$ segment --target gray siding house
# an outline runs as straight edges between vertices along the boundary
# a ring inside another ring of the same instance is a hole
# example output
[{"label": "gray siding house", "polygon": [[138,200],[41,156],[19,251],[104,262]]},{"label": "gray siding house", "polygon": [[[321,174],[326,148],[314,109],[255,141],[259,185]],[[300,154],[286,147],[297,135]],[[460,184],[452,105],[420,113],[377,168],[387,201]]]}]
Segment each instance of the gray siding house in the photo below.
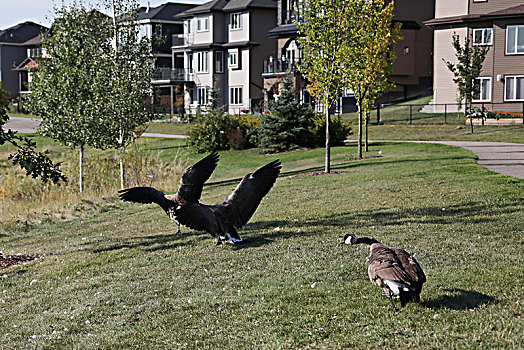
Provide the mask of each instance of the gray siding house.
[{"label": "gray siding house", "polygon": [[23,91],[25,87],[21,86],[20,73],[16,70],[29,56],[28,49],[33,48],[40,35],[48,29],[44,26],[28,21],[0,31],[0,80],[2,83],[2,89],[7,90],[9,98],[15,98],[19,96],[19,91]]},{"label": "gray siding house", "polygon": [[268,31],[276,26],[276,12],[277,2],[273,0],[214,0],[184,12],[176,17],[184,19],[184,33],[179,35],[172,48],[174,69],[181,72],[180,81],[184,87],[184,106],[186,112],[194,114],[197,109],[204,109],[209,102],[209,94],[212,88],[219,90],[220,104],[225,106],[229,113],[256,112],[261,110],[263,103],[263,85],[262,72],[264,58],[275,54],[277,47],[276,40],[267,38]]},{"label": "gray siding house", "polygon": [[[455,52],[451,44],[453,33],[457,34],[462,38],[472,36],[474,45],[489,45],[489,51],[480,77],[477,81],[480,87],[480,93],[473,97],[477,107],[483,106],[490,110],[499,111],[522,112],[524,103],[524,5],[521,0],[436,0],[435,18],[424,23],[434,30],[434,104],[455,103],[458,93],[452,74],[447,68],[443,60],[456,62]],[[436,106],[437,111],[443,106]]]}]

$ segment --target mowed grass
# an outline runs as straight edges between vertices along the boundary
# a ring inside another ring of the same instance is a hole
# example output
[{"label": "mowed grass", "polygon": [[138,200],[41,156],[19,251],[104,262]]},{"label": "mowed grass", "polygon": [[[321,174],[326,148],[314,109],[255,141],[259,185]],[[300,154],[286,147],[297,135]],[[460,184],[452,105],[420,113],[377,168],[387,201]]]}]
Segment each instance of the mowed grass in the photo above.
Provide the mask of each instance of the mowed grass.
[{"label": "mowed grass", "polygon": [[[524,328],[523,273],[524,181],[494,173],[476,165],[474,155],[460,148],[421,144],[374,144],[372,154],[382,156],[354,162],[355,147],[333,148],[333,169],[345,173],[303,177],[295,175],[322,170],[323,149],[284,153],[277,156],[283,161],[282,175],[246,227],[239,232],[247,242],[237,246],[215,246],[215,240],[208,234],[183,228],[182,235],[173,235],[177,228],[156,205],[120,204],[114,196],[110,209],[72,220],[33,226],[17,232],[0,234],[0,250],[5,254],[40,254],[38,261],[0,271],[0,347],[7,349],[49,348],[106,349],[136,348],[249,349],[444,348],[522,348]],[[366,261],[368,246],[339,246],[337,237],[346,232],[369,236],[414,253],[429,278],[422,291],[421,304],[411,304],[395,313],[387,300],[381,300],[381,290],[368,282]],[[261,155],[255,151],[221,152],[221,160],[202,196],[203,203],[219,202],[234,189],[242,175],[278,157]],[[173,192],[179,180],[173,179]],[[193,161],[202,155],[191,155]]]}]

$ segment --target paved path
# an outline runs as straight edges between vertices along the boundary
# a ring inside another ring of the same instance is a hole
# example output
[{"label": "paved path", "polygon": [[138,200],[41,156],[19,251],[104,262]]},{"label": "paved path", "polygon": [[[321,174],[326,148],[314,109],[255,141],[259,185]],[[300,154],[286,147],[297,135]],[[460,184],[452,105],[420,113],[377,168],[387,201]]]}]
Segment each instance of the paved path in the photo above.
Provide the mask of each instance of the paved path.
[{"label": "paved path", "polygon": [[[425,143],[436,143],[461,147],[470,151],[477,155],[479,164],[493,171],[518,178],[524,179],[524,143],[479,142],[465,141],[380,141],[383,142],[402,142]],[[5,127],[23,133],[34,133],[40,122],[40,119],[35,119],[16,117],[11,117]],[[159,134],[155,133],[145,133],[141,136],[150,137],[179,138],[186,138],[186,135]]]}]

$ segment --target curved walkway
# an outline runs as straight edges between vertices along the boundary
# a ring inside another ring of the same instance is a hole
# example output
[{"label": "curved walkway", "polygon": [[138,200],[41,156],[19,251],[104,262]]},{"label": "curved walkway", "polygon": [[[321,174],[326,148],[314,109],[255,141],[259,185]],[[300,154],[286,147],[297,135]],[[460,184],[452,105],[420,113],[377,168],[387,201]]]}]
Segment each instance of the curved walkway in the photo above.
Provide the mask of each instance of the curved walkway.
[{"label": "curved walkway", "polygon": [[[477,155],[479,164],[492,171],[518,178],[524,179],[524,143],[483,142],[461,141],[401,141],[403,140],[389,141],[385,140],[380,142],[401,142],[424,143],[433,143],[449,145],[461,147]],[[34,133],[41,120],[37,119],[15,117],[11,117],[5,127],[21,133]],[[145,133],[141,136],[150,137],[179,138],[186,138],[186,135],[159,134],[153,133]]]}]

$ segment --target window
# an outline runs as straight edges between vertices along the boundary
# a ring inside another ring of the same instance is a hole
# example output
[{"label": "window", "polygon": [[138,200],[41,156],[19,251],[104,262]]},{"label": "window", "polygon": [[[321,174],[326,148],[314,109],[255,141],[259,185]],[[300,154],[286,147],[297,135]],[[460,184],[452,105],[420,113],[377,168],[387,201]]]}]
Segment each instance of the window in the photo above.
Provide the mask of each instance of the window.
[{"label": "window", "polygon": [[524,53],[524,25],[513,25],[511,26],[507,26],[506,31],[506,54],[520,54]]},{"label": "window", "polygon": [[473,29],[473,44],[476,45],[492,45],[492,28],[483,28],[479,29]]},{"label": "window", "polygon": [[230,105],[241,105],[242,103],[242,87],[230,87],[229,92],[229,99]]},{"label": "window", "polygon": [[507,76],[505,79],[505,100],[512,101],[524,101],[524,76]]},{"label": "window", "polygon": [[187,56],[187,67],[192,74],[193,66],[193,54],[189,53]]},{"label": "window", "polygon": [[215,54],[215,72],[218,73],[223,73],[224,69],[224,55],[222,51],[216,51]]},{"label": "window", "polygon": [[186,23],[187,29],[187,33],[190,34],[193,32],[193,21],[194,20],[190,19],[189,20],[188,19]]},{"label": "window", "polygon": [[234,13],[230,14],[230,29],[233,30],[238,30],[242,28],[241,23],[241,13]]},{"label": "window", "polygon": [[197,73],[207,73],[209,72],[208,63],[208,52],[206,51],[202,51],[204,52],[198,52],[196,53],[197,57]]},{"label": "window", "polygon": [[202,87],[198,87],[197,90],[197,101],[198,105],[204,106],[208,104],[208,87],[204,87],[206,86]]},{"label": "window", "polygon": [[229,51],[229,61],[228,66],[231,68],[238,68],[238,50],[233,50],[235,51]]},{"label": "window", "polygon": [[209,20],[206,16],[206,18],[198,18],[197,21],[197,32],[205,32],[209,30]]},{"label": "window", "polygon": [[473,101],[479,102],[483,102],[490,101],[491,99],[491,77],[483,77],[475,79],[475,86],[479,88],[479,92],[475,94],[474,92],[473,96]]}]

